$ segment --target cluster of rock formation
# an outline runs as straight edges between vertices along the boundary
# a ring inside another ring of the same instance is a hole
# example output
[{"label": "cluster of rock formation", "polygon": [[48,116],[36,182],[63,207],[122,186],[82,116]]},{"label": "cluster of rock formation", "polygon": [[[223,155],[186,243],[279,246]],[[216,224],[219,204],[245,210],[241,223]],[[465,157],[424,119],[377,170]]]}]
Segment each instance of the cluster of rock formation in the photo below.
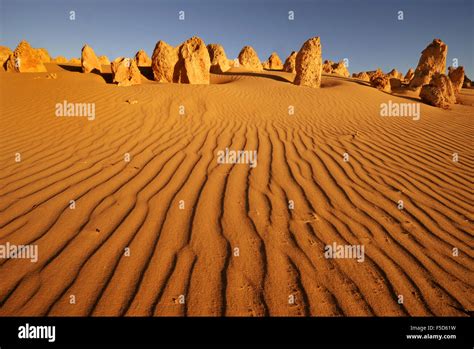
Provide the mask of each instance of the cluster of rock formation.
[{"label": "cluster of rock formation", "polygon": [[81,65],[82,63],[81,64],[81,59],[73,57],[74,58],[71,58],[68,62],[68,64],[73,65]]},{"label": "cluster of rock formation", "polygon": [[[362,80],[370,82],[372,78],[378,88],[383,87],[382,89],[386,91],[388,90],[385,85],[388,79],[391,88],[399,88],[404,84],[408,84],[412,77],[413,69],[410,69],[403,78],[403,74],[395,69],[392,69],[389,73],[385,74],[379,68],[375,71],[361,72],[352,74],[352,77]],[[381,79],[383,74],[387,79]]]},{"label": "cluster of rock formation", "polygon": [[[50,57],[46,50],[42,49],[33,49],[27,41],[21,41],[13,52],[9,54],[8,58],[4,63],[7,72],[45,72],[47,71],[43,61],[44,60],[48,62],[50,61]],[[8,51],[4,49],[4,54],[8,53]]]},{"label": "cluster of rock formation", "polygon": [[387,76],[389,79],[394,78],[400,80],[404,79],[403,78],[403,74],[396,69],[394,67],[387,75]]},{"label": "cluster of rock formation", "polygon": [[158,42],[153,53],[152,60],[152,68],[155,80],[162,82],[189,83],[190,84],[209,84],[210,80],[210,72],[211,62],[208,50],[203,40],[198,37],[192,37],[176,48],[162,41]]},{"label": "cluster of rock formation", "polygon": [[465,76],[465,72],[462,66],[456,68],[452,67],[448,68],[448,76],[445,75],[446,71],[446,67],[447,45],[439,39],[434,39],[422,52],[417,66],[414,71],[411,67],[404,77],[395,69],[384,75],[381,70],[357,73],[353,74],[352,77],[367,81],[370,81],[371,85],[386,92],[390,92],[390,90],[395,88],[406,87],[419,92],[421,100],[428,104],[446,109],[451,104],[456,103],[456,94],[460,92],[461,88],[470,86],[470,80]]},{"label": "cluster of rock formation", "polygon": [[370,81],[370,77],[368,73],[366,72],[361,72],[357,73],[353,73],[352,76],[354,78],[356,78],[365,81]]},{"label": "cluster of rock formation", "polygon": [[63,56],[60,55],[56,57],[52,60],[55,63],[60,64],[64,64],[68,62],[67,58]]},{"label": "cluster of rock formation", "polygon": [[386,92],[391,93],[391,89],[390,78],[379,69],[374,73],[370,75],[370,84],[374,87],[382,91]]},{"label": "cluster of rock formation", "polygon": [[[52,59],[45,48],[32,48],[27,41],[21,41],[13,52],[8,47],[0,46],[0,66],[10,72],[47,72],[44,63],[71,64],[80,65],[83,73],[102,72],[102,65],[111,65],[113,81],[120,86],[128,86],[141,83],[140,66],[151,66],[155,80],[160,82],[196,84],[210,84],[210,73],[224,73],[234,66],[234,61],[228,59],[223,47],[218,44],[205,45],[204,41],[198,37],[192,37],[175,48],[161,40],[157,42],[151,60],[144,50],[139,50],[133,59],[120,57],[111,63],[106,55],[97,57],[93,49],[86,44],[82,49],[80,59],[72,58],[68,61],[63,55]],[[405,87],[418,91],[422,100],[429,104],[444,108],[456,102],[456,95],[464,87],[470,87],[472,83],[466,76],[463,67],[450,67],[446,76],[446,67],[447,45],[439,39],[435,39],[422,52],[416,69],[409,69],[405,75],[395,69],[386,74],[380,70],[355,73],[351,77],[369,82],[374,87],[389,94],[394,89]],[[250,46],[243,47],[238,56],[239,66],[250,71],[279,70],[295,74],[294,84],[318,88],[321,84],[322,72],[347,77],[351,76],[344,62],[322,61],[322,50],[319,36],[306,41],[298,52],[294,51],[289,55],[283,64],[277,53],[273,52],[268,59],[262,64],[255,50]]]},{"label": "cluster of rock formation", "polygon": [[323,72],[329,74],[333,74],[345,77],[349,77],[350,75],[345,63],[343,61],[339,62],[334,62],[330,60],[325,60],[323,64]]},{"label": "cluster of rock formation", "polygon": [[391,89],[400,88],[404,82],[404,79],[403,74],[396,69],[394,68],[388,73],[386,75],[389,80]]},{"label": "cluster of rock formation", "polygon": [[450,104],[456,103],[455,90],[452,84],[450,79],[445,74],[439,73],[435,73],[431,78],[430,83],[422,86],[420,93],[420,98],[426,103],[438,107],[444,108],[448,108]]},{"label": "cluster of rock formation", "polygon": [[455,68],[451,67],[449,70],[449,76],[445,76],[446,70],[446,60],[448,48],[446,44],[439,39],[434,39],[422,52],[420,59],[414,73],[414,76],[410,83],[410,88],[420,91],[420,96],[421,100],[428,104],[443,108],[448,108],[450,104],[456,103],[456,98],[455,94],[461,90],[464,80],[464,67],[459,67]]},{"label": "cluster of rock formation", "polygon": [[122,57],[119,57],[111,63],[111,67],[113,79],[113,82],[118,84],[118,86],[129,86],[139,84],[141,83],[141,74],[135,59],[126,58]]}]

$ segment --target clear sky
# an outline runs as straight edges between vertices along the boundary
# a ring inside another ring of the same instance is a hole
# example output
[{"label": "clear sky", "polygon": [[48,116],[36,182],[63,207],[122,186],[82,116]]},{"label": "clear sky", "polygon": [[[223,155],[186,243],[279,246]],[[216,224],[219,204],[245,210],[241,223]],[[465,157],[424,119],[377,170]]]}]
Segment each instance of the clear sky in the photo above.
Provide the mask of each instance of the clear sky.
[{"label": "clear sky", "polygon": [[[27,39],[33,47],[46,47],[52,56],[80,57],[80,51],[85,42],[93,47],[97,55],[107,55],[111,60],[119,56],[133,56],[137,50],[144,48],[150,56],[157,41],[162,40],[175,46],[194,35],[200,36],[206,43],[219,43],[223,45],[229,58],[235,58],[244,45],[254,46],[262,62],[275,50],[283,61],[292,50],[298,50],[306,39],[320,35],[323,51],[323,58],[338,61],[344,58],[349,58],[349,71],[354,72],[372,70],[379,67],[386,71],[396,68],[404,73],[411,67],[416,67],[421,51],[435,38],[441,38],[448,46],[448,66],[455,57],[459,64],[464,66],[470,79],[474,78],[474,58],[473,47],[474,27],[473,0],[255,0],[64,0],[0,0],[0,44],[14,49],[20,40]],[[180,21],[177,15],[180,10],[185,11],[185,21]],[[75,21],[68,20],[71,9],[77,13]],[[404,14],[404,20],[399,22],[397,13],[400,9]],[[294,11],[295,17],[293,21],[288,20],[288,11]]]}]

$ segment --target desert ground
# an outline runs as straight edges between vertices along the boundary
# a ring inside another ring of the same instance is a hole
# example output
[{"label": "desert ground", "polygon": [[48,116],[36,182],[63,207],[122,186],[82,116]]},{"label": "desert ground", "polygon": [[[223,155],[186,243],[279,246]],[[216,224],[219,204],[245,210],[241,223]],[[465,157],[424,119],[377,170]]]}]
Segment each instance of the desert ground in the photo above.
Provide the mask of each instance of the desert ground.
[{"label": "desert ground", "polygon": [[[141,85],[119,87],[110,83],[106,66],[103,74],[81,74],[80,66],[46,63],[47,73],[0,73],[0,244],[37,244],[40,255],[36,263],[23,259],[0,259],[0,316],[71,316],[235,316],[467,316],[473,309],[473,179],[474,89],[461,89],[459,103],[446,110],[421,103],[421,117],[380,117],[380,105],[390,100],[399,103],[416,102],[418,97],[381,91],[360,80],[324,74],[320,89],[293,85],[294,74],[274,71],[254,73],[235,67],[223,74],[212,74],[210,85],[163,84],[150,80],[145,70]],[[339,244],[364,244],[366,260],[324,258],[324,247],[335,242]],[[55,105],[63,101],[95,103],[96,118],[55,116]],[[216,152],[226,149],[258,151],[258,165],[217,163]],[[459,161],[453,162],[453,153],[458,153]],[[404,208],[399,210],[398,201],[403,200]],[[21,161],[14,161],[17,153],[21,154]],[[127,152],[131,161],[123,161]]]}]

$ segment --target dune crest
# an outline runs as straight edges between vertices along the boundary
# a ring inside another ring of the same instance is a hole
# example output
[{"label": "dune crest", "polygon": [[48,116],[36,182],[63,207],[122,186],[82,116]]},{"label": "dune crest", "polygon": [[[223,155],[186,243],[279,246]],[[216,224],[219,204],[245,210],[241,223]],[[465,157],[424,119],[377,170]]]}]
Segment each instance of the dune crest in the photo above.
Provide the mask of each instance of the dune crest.
[{"label": "dune crest", "polygon": [[52,59],[53,64],[54,63],[61,64],[64,64],[68,62],[67,58],[61,55],[59,55]]}]

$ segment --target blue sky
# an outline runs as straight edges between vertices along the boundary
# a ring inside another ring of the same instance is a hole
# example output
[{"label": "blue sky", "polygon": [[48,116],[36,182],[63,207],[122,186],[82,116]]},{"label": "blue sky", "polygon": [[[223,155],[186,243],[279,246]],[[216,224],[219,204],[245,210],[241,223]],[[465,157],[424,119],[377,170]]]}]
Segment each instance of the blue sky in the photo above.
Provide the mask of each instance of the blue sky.
[{"label": "blue sky", "polygon": [[[35,47],[44,47],[54,56],[79,57],[84,42],[92,46],[98,55],[105,54],[111,59],[121,56],[132,56],[140,49],[145,49],[150,56],[157,41],[161,39],[175,46],[193,35],[199,36],[207,43],[222,43],[229,58],[235,58],[243,46],[250,45],[256,49],[261,60],[265,60],[275,50],[284,60],[292,50],[298,50],[306,39],[320,35],[323,49],[323,59],[339,60],[349,58],[349,71],[354,72],[374,69],[379,67],[386,71],[396,68],[404,73],[411,67],[416,67],[421,51],[435,38],[441,38],[448,46],[448,66],[455,57],[459,65],[463,65],[469,77],[474,78],[473,27],[473,0],[252,0],[101,0],[0,0],[0,43],[13,49],[21,39],[26,39]],[[70,21],[68,13],[72,10],[76,11],[76,21]],[[180,10],[185,10],[185,21],[180,21],[177,15]],[[404,11],[404,21],[399,21],[396,15],[399,10]],[[288,11],[295,11],[294,21],[288,21]]]}]

